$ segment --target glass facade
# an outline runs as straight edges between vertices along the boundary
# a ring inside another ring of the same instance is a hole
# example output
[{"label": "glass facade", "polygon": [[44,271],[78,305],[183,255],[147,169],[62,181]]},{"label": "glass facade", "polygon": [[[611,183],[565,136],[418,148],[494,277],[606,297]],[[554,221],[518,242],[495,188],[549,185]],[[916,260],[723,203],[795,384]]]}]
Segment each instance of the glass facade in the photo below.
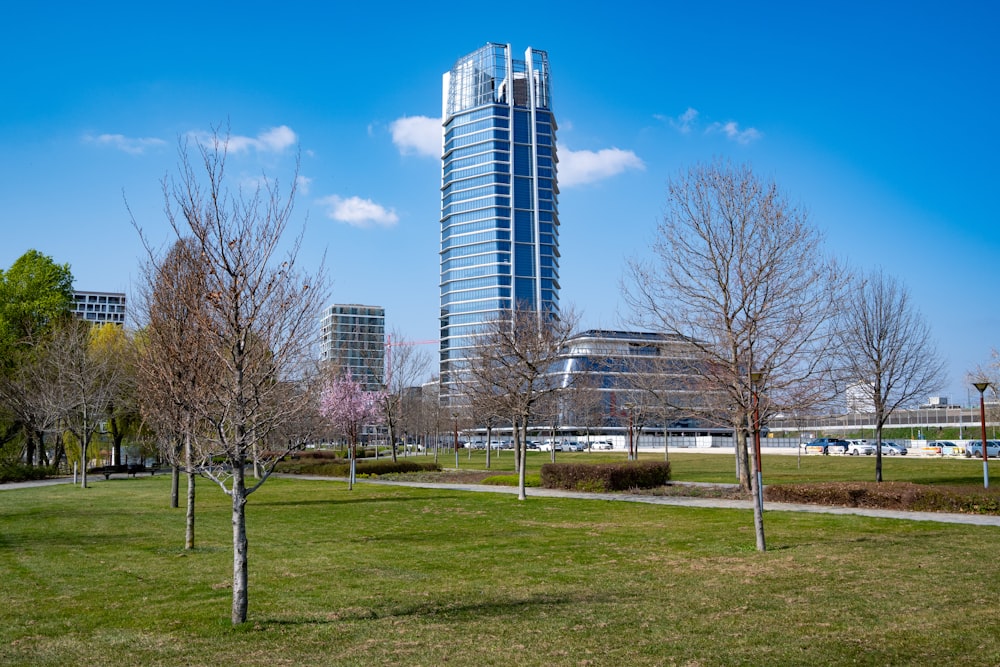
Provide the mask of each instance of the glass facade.
[{"label": "glass facade", "polygon": [[548,58],[546,52],[528,48],[523,59],[513,59],[510,45],[491,43],[462,58],[443,76],[443,154],[442,161],[440,365],[443,400],[447,402],[463,364],[470,354],[483,324],[494,320],[504,309],[530,309],[558,317],[559,301],[556,123],[552,114]]}]

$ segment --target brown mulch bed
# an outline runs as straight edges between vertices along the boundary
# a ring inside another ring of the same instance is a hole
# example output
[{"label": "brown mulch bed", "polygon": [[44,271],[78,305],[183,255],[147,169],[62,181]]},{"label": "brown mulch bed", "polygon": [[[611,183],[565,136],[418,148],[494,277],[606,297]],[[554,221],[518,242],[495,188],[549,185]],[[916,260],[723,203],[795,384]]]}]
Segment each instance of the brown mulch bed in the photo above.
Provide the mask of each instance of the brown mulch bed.
[{"label": "brown mulch bed", "polygon": [[765,487],[765,499],[774,502],[803,503],[892,510],[960,513],[996,515],[1000,514],[1000,488],[985,489],[973,486],[934,486],[903,482],[831,482],[829,483],[775,485]]}]

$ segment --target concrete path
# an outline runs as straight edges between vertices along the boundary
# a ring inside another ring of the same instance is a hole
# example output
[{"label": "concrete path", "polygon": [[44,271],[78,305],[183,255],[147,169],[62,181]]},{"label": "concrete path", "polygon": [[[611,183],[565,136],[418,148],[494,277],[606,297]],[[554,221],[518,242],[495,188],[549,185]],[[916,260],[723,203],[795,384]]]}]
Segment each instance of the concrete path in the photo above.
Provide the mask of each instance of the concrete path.
[{"label": "concrete path", "polygon": [[[928,512],[917,512],[790,503],[765,502],[765,512],[774,511],[837,514],[906,520],[1000,527],[1000,516]],[[688,507],[752,510],[752,501],[679,496],[661,496],[619,493],[592,493],[530,487],[525,491],[529,497],[566,498],[640,503]],[[367,484],[490,493],[517,494],[517,487],[474,484],[395,481],[369,479],[358,479],[356,484]],[[0,484],[0,491],[72,483],[72,477],[24,482]],[[346,479],[304,475],[276,475],[274,476],[305,480],[346,482]],[[103,481],[103,475],[88,477],[88,482],[92,481]]]},{"label": "concrete path", "polygon": [[[871,517],[1000,527],[1000,516],[929,512],[916,512],[790,503],[764,502],[764,512],[775,511],[855,515]],[[530,487],[526,491],[527,497],[568,498],[641,503],[690,507],[752,510],[752,502],[748,500],[736,500],[678,496],[661,496],[619,493],[592,493]],[[366,479],[359,479],[356,483],[479,492],[517,494],[517,488],[493,485],[397,481]],[[297,475],[288,475],[299,479],[328,480],[332,478]]]}]

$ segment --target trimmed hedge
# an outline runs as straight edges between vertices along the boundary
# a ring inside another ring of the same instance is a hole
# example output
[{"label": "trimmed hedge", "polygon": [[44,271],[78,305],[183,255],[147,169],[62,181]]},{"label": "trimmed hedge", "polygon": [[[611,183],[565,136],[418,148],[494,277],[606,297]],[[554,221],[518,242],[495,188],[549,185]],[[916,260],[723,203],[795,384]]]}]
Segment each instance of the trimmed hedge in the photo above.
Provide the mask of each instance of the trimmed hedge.
[{"label": "trimmed hedge", "polygon": [[28,481],[32,481],[44,479],[58,475],[58,471],[55,467],[41,466],[30,466],[20,463],[4,463],[0,465],[0,483]]},{"label": "trimmed hedge", "polygon": [[805,503],[879,509],[1000,515],[1000,489],[993,488],[987,489],[968,486],[931,486],[905,482],[834,482],[828,483],[765,486],[765,498],[773,502]]},{"label": "trimmed hedge", "polygon": [[624,491],[632,489],[646,489],[659,487],[669,483],[671,470],[669,461],[635,461],[618,464],[596,464],[554,463],[544,464],[541,469],[541,487],[548,488],[595,492]]},{"label": "trimmed hedge", "polygon": [[[319,455],[305,454],[292,455],[278,464],[275,470],[280,473],[301,474],[336,477],[347,477],[349,473],[349,461],[343,458],[331,457],[328,452],[315,452]],[[375,459],[363,459],[359,458],[356,463],[356,474],[374,476],[392,473],[410,473],[415,472],[440,471],[440,466],[432,461],[428,462],[422,461],[418,462],[411,459],[399,459],[394,463],[391,458]]]}]

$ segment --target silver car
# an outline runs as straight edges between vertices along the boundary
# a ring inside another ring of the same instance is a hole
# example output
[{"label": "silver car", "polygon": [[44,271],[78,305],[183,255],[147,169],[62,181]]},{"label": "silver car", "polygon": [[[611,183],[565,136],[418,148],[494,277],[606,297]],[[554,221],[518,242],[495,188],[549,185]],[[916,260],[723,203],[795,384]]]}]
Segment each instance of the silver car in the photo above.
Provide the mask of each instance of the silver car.
[{"label": "silver car", "polygon": [[[982,449],[982,441],[977,442],[971,442],[966,447],[966,457],[981,458],[983,454]],[[1000,456],[1000,440],[986,440],[987,457],[995,457]]]},{"label": "silver car", "polygon": [[899,455],[906,455],[908,450],[902,446],[890,441],[883,441],[881,444],[881,451],[882,455],[894,456]]}]

